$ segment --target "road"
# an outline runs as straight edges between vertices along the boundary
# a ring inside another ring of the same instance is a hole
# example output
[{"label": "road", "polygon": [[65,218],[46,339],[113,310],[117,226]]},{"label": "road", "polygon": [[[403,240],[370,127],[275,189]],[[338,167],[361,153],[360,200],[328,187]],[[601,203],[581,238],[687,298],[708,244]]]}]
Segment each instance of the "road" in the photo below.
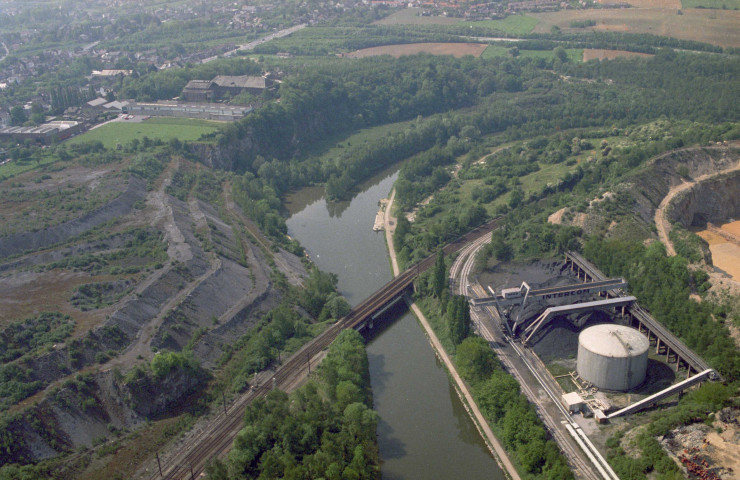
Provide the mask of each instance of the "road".
[{"label": "road", "polygon": [[5,54],[0,58],[0,62],[6,58],[10,53],[10,52],[5,42],[0,42],[2,45],[5,51]]},{"label": "road", "polygon": [[[561,450],[565,455],[572,470],[578,479],[598,480],[604,478],[613,478],[599,459],[594,462],[589,460],[589,455],[594,456],[594,452],[585,453],[568,430],[569,425],[572,429],[577,425],[560,402],[560,397],[564,393],[539,359],[533,352],[516,344],[504,331],[504,327],[492,307],[478,308],[471,308],[471,316],[478,334],[493,347],[498,357],[504,364],[508,372],[514,376],[520,384],[523,392],[535,407],[537,412]],[[454,286],[457,294],[488,296],[480,284],[471,284],[469,277],[475,262],[475,255],[484,243],[473,244],[463,250],[451,268],[451,274],[458,278]]]},{"label": "road", "polygon": [[306,27],[307,27],[307,24],[300,24],[271,34],[259,39],[246,44],[241,45],[235,49],[224,53],[223,55],[227,57],[235,55],[240,51],[251,51],[257,46],[270,41],[276,38],[281,38],[289,35]]}]

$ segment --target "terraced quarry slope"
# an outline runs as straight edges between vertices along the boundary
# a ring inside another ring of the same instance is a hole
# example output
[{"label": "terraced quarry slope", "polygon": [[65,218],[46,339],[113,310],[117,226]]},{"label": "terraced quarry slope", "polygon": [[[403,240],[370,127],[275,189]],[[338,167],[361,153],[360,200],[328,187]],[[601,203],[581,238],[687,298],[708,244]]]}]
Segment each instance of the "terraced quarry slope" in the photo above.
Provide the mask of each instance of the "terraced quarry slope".
[{"label": "terraced quarry slope", "polygon": [[[6,420],[5,431],[13,436],[12,447],[0,453],[0,463],[37,460],[89,446],[124,429],[136,429],[159,414],[183,402],[191,392],[202,386],[225,349],[248,331],[263,314],[279,304],[283,295],[270,279],[282,274],[290,284],[300,284],[307,274],[299,258],[273,246],[231,200],[226,178],[161,149],[158,153],[113,154],[108,162],[94,162],[84,155],[72,161],[60,162],[0,182],[0,226],[0,339],[5,347],[0,368],[5,383],[0,392],[0,409]],[[204,369],[190,375],[174,370],[158,386],[139,382],[127,372],[151,361],[158,351],[181,351],[186,348]]]}]

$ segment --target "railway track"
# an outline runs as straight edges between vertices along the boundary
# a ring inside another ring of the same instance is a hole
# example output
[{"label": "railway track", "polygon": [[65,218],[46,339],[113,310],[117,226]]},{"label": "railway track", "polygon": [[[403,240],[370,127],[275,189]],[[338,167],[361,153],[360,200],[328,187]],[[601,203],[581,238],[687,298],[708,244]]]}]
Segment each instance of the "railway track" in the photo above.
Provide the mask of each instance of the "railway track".
[{"label": "railway track", "polygon": [[[240,396],[231,406],[229,411],[216,417],[211,424],[192,440],[192,445],[186,448],[163,466],[161,477],[157,470],[149,479],[190,480],[200,477],[208,460],[222,455],[228,450],[243,424],[243,414],[246,407],[257,398],[263,398],[273,389],[285,390],[303,370],[309,368],[310,360],[331,344],[343,329],[356,327],[411,285],[414,280],[433,265],[437,255],[431,255],[403,272],[355,307],[350,313],[331,326],[288,358],[266,381]],[[497,226],[501,220],[497,218],[478,227],[452,241],[443,248],[444,254],[452,254],[462,249],[471,242],[479,242]]]},{"label": "railway track", "polygon": [[[591,463],[585,459],[579,449],[558,421],[572,422],[571,417],[559,401],[558,387],[549,382],[539,370],[536,361],[519,348],[503,330],[502,323],[498,322],[498,336],[492,331],[491,326],[482,320],[475,308],[471,308],[471,313],[479,335],[491,344],[497,345],[497,354],[506,367],[508,372],[516,378],[529,401],[536,406],[539,415],[556,442],[567,458],[572,468],[579,473],[578,477],[587,480],[603,480]],[[467,295],[471,293],[480,296],[487,296],[485,290],[477,283],[472,285],[473,292],[467,292],[465,287],[469,282],[468,278],[475,262],[475,254],[484,243],[483,237],[463,250],[451,269],[451,274],[460,275],[459,285],[456,293]],[[550,399],[558,413],[559,419],[546,407],[539,394],[531,386],[521,370],[527,370]],[[482,308],[493,318],[493,310],[491,306]],[[522,365],[518,365],[514,359],[518,359]],[[606,479],[613,480],[607,473]]]}]

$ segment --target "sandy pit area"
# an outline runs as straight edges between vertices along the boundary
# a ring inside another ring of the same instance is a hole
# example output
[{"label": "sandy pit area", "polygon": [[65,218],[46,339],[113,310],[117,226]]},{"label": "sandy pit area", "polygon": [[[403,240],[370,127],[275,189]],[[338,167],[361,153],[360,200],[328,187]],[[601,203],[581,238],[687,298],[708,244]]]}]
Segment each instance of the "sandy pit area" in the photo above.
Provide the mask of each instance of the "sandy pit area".
[{"label": "sandy pit area", "polygon": [[[715,266],[725,272],[736,281],[740,281],[740,245],[733,243],[716,233],[707,230],[703,230],[696,233],[708,243],[712,256],[712,261]],[[720,229],[740,237],[740,221],[735,221],[718,226]]]}]

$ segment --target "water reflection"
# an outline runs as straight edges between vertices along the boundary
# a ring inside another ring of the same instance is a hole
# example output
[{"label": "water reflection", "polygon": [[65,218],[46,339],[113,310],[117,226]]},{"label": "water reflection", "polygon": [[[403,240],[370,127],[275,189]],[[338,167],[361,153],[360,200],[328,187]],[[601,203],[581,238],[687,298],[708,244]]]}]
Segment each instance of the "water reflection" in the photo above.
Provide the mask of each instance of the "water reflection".
[{"label": "water reflection", "polygon": [[[375,410],[380,416],[377,433],[382,463],[382,478],[386,480],[441,479],[451,478],[503,480],[504,476],[487,450],[432,349],[415,317],[400,304],[375,321],[373,331],[369,333],[367,347]],[[350,201],[329,208],[323,198],[323,188],[315,187],[302,190],[291,195],[285,205],[292,216],[286,221],[290,235],[299,240],[320,269],[338,274],[340,290],[354,306],[391,279],[383,233],[371,231],[380,198],[386,197],[397,176],[397,170],[386,170],[362,185],[360,194]]]}]

